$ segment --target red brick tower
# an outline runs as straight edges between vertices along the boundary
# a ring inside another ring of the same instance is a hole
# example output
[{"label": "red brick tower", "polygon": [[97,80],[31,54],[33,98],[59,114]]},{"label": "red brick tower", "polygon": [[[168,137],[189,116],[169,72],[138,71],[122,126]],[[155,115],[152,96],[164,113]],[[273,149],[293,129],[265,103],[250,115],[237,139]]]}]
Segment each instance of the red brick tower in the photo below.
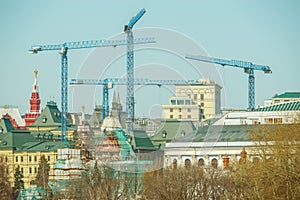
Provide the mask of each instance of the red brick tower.
[{"label": "red brick tower", "polygon": [[30,101],[30,112],[25,114],[25,118],[24,116],[25,122],[25,126],[28,126],[34,123],[36,119],[40,114],[40,99],[38,89],[37,80],[37,76],[38,72],[36,69],[34,72],[34,81],[33,88]]}]

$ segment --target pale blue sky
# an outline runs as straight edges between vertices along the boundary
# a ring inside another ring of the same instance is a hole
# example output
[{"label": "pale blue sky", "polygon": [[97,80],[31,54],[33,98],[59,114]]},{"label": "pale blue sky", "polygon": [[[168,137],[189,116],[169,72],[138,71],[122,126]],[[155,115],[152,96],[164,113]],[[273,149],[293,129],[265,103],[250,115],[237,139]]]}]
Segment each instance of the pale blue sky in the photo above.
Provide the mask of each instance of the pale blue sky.
[{"label": "pale blue sky", "polygon": [[[26,53],[32,44],[54,44],[66,41],[74,41],[98,39],[105,39],[122,32],[124,24],[142,8],[146,8],[147,12],[134,28],[151,27],[165,28],[180,32],[197,41],[206,51],[209,55],[220,58],[245,60],[258,64],[270,65],[273,75],[265,75],[261,72],[256,72],[256,105],[262,105],[264,99],[271,98],[274,94],[289,91],[300,91],[299,77],[300,69],[298,60],[300,49],[300,28],[299,24],[300,14],[300,1],[294,0],[281,1],[277,0],[230,0],[190,0],[186,1],[172,0],[151,0],[147,1],[127,0],[113,0],[107,1],[97,0],[87,1],[55,0],[47,1],[25,0],[1,0],[0,5],[0,40],[1,92],[0,105],[10,104],[18,106],[22,114],[29,108],[29,101],[33,80],[33,69],[39,69],[39,85],[43,108],[47,100],[54,98],[60,106],[60,58],[57,52],[42,52],[34,56]],[[247,108],[247,75],[243,73],[241,69],[217,67],[224,83],[223,87],[226,92],[222,107]],[[92,50],[77,50],[69,53],[69,79],[76,77],[80,67]],[[148,115],[146,106],[136,102],[140,105],[136,111],[138,115]],[[157,97],[161,103],[167,103],[168,99]],[[68,109],[78,111],[78,107]],[[94,101],[101,103],[99,99]],[[97,98],[101,98],[100,94]]]}]

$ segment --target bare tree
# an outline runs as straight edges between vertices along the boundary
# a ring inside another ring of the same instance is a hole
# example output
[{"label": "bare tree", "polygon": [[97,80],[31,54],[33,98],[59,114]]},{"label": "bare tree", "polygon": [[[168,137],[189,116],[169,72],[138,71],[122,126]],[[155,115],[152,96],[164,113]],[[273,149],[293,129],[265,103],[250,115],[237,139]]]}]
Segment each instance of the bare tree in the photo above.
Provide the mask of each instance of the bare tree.
[{"label": "bare tree", "polygon": [[38,172],[35,180],[36,184],[41,187],[45,189],[45,190],[47,189],[49,173],[50,169],[50,166],[46,159],[44,155],[42,155],[39,162]]},{"label": "bare tree", "polygon": [[9,180],[8,166],[6,164],[4,157],[1,156],[0,159],[0,189],[1,199],[6,200],[10,200],[12,197],[12,189]]},{"label": "bare tree", "polygon": [[256,143],[256,148],[251,154],[256,155],[257,159],[249,160],[245,163],[235,165],[235,171],[232,172],[233,186],[239,193],[241,198],[258,199],[300,199],[300,140],[300,128],[299,124],[294,124],[292,125],[278,125],[270,127],[265,127],[259,130],[254,134],[253,139]]}]

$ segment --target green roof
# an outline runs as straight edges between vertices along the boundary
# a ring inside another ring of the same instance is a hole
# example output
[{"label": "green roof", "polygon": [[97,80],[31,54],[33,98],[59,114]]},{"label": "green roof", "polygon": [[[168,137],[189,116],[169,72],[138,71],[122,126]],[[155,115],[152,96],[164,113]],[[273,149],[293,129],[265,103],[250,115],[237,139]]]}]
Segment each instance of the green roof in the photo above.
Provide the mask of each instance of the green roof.
[{"label": "green roof", "polygon": [[1,119],[0,120],[0,129],[2,133],[8,132],[12,130],[14,130],[14,128],[9,118],[3,118]]},{"label": "green roof", "polygon": [[254,125],[228,125],[224,126],[220,125],[215,125],[211,126],[207,126],[201,127],[199,128],[197,133],[194,138],[193,141],[197,142],[212,141],[246,141],[250,139],[250,133],[257,129],[258,126]]},{"label": "green roof", "polygon": [[41,116],[38,116],[36,120],[30,127],[35,127],[37,126],[42,127],[46,127],[57,126],[57,127],[61,126],[61,113],[58,108],[55,102],[51,101],[49,101],[46,106],[42,111],[40,115]]},{"label": "green roof", "polygon": [[200,127],[197,133],[194,137],[193,142],[206,142],[204,141],[211,142],[224,141],[224,142],[228,141],[229,142],[238,141],[236,142],[251,141],[252,139],[252,135],[256,133],[265,132],[265,131],[270,132],[277,130],[275,129],[283,128],[288,131],[291,126],[295,126],[292,124],[262,124],[258,125],[224,125],[226,126],[218,125]]},{"label": "green roof", "polygon": [[16,148],[16,151],[25,152],[50,152],[57,151],[57,149],[63,148],[67,148],[69,147],[71,143],[66,141],[57,141],[55,142],[32,142],[26,143],[23,145]]},{"label": "green roof", "polygon": [[162,123],[155,135],[151,137],[151,140],[154,141],[170,141],[179,137],[181,137],[187,135],[196,131],[196,129],[194,125],[191,121],[186,121],[172,120],[168,120],[164,122],[162,122]]},{"label": "green roof", "polygon": [[277,104],[276,104],[269,106],[261,107],[254,110],[255,111],[260,111],[264,112],[265,110],[265,112],[272,111],[295,111],[300,110],[300,101],[290,101],[292,102],[288,102]]},{"label": "green roof", "polygon": [[134,133],[133,141],[132,142],[134,149],[142,149],[149,150],[154,149],[154,146],[148,135],[147,135],[145,131],[139,131],[135,130]]},{"label": "green roof", "polygon": [[300,92],[285,92],[285,93],[278,95],[277,94],[272,98],[300,98]]},{"label": "green roof", "polygon": [[21,130],[15,130],[6,133],[0,134],[0,149],[13,149],[14,151],[27,152],[50,152],[55,151],[59,148],[65,148],[73,145],[74,142],[68,141],[40,141],[35,137],[27,131]]},{"label": "green roof", "polygon": [[28,142],[37,142],[38,140],[31,135],[30,132],[22,130],[16,130],[1,134],[0,137],[1,142],[0,143],[0,149],[3,148],[5,149],[10,148],[16,149],[16,147],[18,147]]}]

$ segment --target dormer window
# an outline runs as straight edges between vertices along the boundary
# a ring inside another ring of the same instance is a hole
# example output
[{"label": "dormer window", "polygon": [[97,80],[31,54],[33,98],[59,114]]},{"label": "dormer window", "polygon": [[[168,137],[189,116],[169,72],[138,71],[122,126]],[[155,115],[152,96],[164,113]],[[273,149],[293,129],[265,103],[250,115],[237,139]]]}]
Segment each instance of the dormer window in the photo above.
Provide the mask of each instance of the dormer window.
[{"label": "dormer window", "polygon": [[42,122],[45,123],[47,122],[47,118],[44,116],[43,115]]},{"label": "dormer window", "polygon": [[166,138],[167,134],[168,133],[164,130],[162,133],[162,138]]},{"label": "dormer window", "polygon": [[186,135],[184,130],[183,132],[182,130],[181,135],[183,137]]}]

